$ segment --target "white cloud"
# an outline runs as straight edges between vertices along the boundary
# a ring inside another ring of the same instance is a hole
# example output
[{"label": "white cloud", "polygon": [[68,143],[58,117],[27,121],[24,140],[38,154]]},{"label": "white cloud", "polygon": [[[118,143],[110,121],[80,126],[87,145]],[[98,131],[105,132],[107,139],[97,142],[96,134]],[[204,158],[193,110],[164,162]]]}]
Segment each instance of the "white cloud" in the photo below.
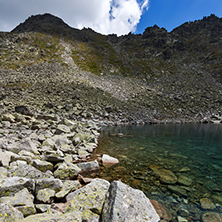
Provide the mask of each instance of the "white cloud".
[{"label": "white cloud", "polygon": [[89,27],[100,33],[107,34],[114,33],[118,35],[127,34],[136,30],[136,27],[139,22],[143,12],[148,9],[148,0],[62,0],[23,0],[0,0],[0,30],[4,31],[5,27],[9,27],[12,29],[21,22],[22,22],[31,15],[42,14],[47,12],[55,15],[61,18],[72,27],[78,28]]}]

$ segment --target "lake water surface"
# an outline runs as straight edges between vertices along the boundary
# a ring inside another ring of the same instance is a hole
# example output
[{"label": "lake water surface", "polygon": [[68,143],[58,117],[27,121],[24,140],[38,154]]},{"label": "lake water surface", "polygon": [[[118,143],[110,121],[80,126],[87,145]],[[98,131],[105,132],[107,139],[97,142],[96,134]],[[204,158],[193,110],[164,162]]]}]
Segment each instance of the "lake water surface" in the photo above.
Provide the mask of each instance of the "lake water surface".
[{"label": "lake water surface", "polygon": [[[207,198],[213,202],[216,206],[220,206],[222,199],[222,124],[171,124],[167,125],[155,125],[133,126],[109,127],[103,129],[99,141],[99,145],[95,152],[98,154],[108,154],[118,159],[120,163],[110,168],[102,168],[99,176],[110,181],[118,179],[135,188],[141,189],[147,196],[165,203],[172,207],[174,203],[192,203],[198,206],[201,198]],[[163,182],[156,173],[155,169],[165,169],[171,172],[178,178],[183,178],[181,183],[176,182],[172,184]],[[221,210],[221,207],[215,207],[215,210]]]}]

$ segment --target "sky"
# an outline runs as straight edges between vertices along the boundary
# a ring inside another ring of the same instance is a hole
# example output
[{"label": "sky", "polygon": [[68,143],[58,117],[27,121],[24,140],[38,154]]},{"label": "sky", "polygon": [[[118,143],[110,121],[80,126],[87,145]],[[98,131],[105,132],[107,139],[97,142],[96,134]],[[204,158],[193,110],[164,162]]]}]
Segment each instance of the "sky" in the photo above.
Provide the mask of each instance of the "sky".
[{"label": "sky", "polygon": [[209,15],[214,14],[219,17],[222,17],[222,0],[0,0],[0,31],[10,31],[30,16],[38,14],[50,13],[61,18],[65,22],[72,27],[81,29],[85,27],[89,27],[98,32],[104,34],[111,34],[124,35],[130,32],[138,34],[144,32],[145,28],[155,25],[166,28],[169,31],[188,21],[192,21],[197,20]]}]

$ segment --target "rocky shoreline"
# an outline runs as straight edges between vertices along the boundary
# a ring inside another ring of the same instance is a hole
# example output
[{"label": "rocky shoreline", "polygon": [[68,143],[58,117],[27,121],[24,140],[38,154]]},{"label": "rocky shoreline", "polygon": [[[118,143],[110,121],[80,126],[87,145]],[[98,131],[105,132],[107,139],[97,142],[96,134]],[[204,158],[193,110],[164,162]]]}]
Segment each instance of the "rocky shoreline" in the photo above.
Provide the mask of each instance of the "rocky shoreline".
[{"label": "rocky shoreline", "polygon": [[[16,106],[14,112],[2,112],[0,126],[0,149],[1,154],[0,181],[0,221],[7,221],[105,221],[190,221],[182,217],[173,218],[169,211],[161,203],[147,198],[142,191],[136,190],[118,180],[111,183],[103,179],[95,178],[100,168],[102,158],[99,154],[98,159],[93,161],[89,160],[92,152],[97,147],[100,125],[105,125],[105,122],[96,122],[88,119],[72,120],[66,118],[55,114],[44,113],[34,114],[25,106]],[[219,213],[206,211],[202,216],[202,221],[207,222],[216,217],[215,221],[221,221],[221,216]],[[107,155],[103,160],[107,159]]]},{"label": "rocky shoreline", "polygon": [[[126,217],[128,221],[140,220],[158,221],[159,217],[150,201],[141,191],[133,189],[119,181],[115,181],[110,184],[108,181],[101,179],[93,179],[98,171],[100,166],[97,160],[86,162],[97,145],[98,137],[98,126],[90,120],[81,121],[73,121],[65,118],[61,119],[58,115],[50,114],[45,114],[33,115],[27,112],[27,106],[16,107],[15,113],[5,113],[1,115],[0,132],[1,165],[0,169],[1,173],[0,184],[0,221],[124,221]],[[123,200],[126,204],[124,210],[120,210]],[[117,202],[113,201],[117,198]]]}]

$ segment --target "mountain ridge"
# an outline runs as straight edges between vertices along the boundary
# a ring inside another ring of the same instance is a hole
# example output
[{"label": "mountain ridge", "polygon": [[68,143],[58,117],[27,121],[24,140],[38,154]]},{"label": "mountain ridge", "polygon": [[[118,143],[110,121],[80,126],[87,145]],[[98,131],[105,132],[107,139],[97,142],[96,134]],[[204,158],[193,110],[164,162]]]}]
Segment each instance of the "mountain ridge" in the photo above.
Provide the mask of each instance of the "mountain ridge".
[{"label": "mountain ridge", "polygon": [[[60,77],[66,79],[65,88],[69,81],[76,81],[76,77],[84,85],[96,88],[110,94],[110,98],[116,101],[114,105],[109,102],[100,106],[102,111],[107,106],[119,107],[114,109],[117,115],[118,110],[133,110],[134,114],[129,116],[132,120],[136,115],[134,108],[141,111],[144,115],[140,114],[141,119],[148,117],[149,121],[168,119],[182,119],[191,118],[194,122],[209,116],[221,116],[222,90],[222,19],[212,15],[196,21],[184,23],[170,32],[155,25],[146,29],[143,34],[129,34],[124,36],[110,35],[102,35],[90,29],[79,30],[70,27],[59,18],[48,14],[31,16],[9,33],[2,33],[0,37],[2,41],[1,67],[8,70],[11,68],[17,71],[22,78],[27,69],[31,69],[42,81],[40,85],[45,81],[46,86],[53,80],[53,84],[60,85],[54,81]],[[62,67],[55,71],[56,78],[54,74],[46,75],[54,64],[56,68],[59,63]],[[30,82],[40,82],[32,75],[27,81],[27,91],[31,89]],[[125,108],[120,106],[123,101]],[[75,94],[71,89],[70,94]],[[12,53],[8,54],[10,48]],[[7,84],[3,81],[3,85]]]}]

